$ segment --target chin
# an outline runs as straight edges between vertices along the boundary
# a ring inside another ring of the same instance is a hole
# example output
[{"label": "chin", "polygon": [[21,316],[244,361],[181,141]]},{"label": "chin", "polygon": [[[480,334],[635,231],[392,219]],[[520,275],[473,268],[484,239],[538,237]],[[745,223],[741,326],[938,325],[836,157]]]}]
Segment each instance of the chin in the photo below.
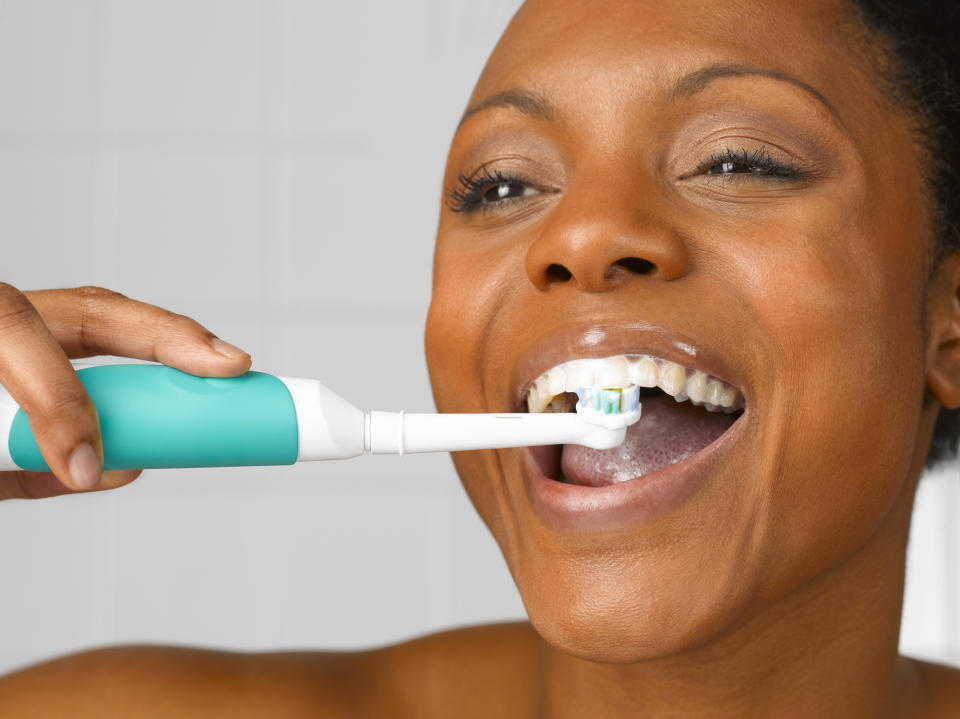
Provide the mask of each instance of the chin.
[{"label": "chin", "polygon": [[712,611],[703,606],[691,613],[687,606],[664,599],[654,600],[637,597],[608,598],[596,596],[586,588],[580,600],[525,599],[531,623],[543,639],[553,647],[569,655],[592,662],[622,664],[658,660],[690,652],[715,640],[737,622],[735,613],[716,607]]}]

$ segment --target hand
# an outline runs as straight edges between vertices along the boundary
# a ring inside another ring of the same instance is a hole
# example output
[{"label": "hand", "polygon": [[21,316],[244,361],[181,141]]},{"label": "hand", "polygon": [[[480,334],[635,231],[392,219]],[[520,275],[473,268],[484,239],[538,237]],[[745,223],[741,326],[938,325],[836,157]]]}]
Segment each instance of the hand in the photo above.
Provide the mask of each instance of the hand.
[{"label": "hand", "polygon": [[7,283],[0,283],[0,382],[27,414],[39,448],[52,472],[0,471],[0,499],[47,497],[66,493],[117,488],[134,480],[143,470],[103,471],[103,450],[96,410],[68,359],[101,355],[113,355],[160,362],[197,376],[226,377],[241,375],[251,367],[250,355],[224,342],[192,319],[99,287],[21,292]]}]

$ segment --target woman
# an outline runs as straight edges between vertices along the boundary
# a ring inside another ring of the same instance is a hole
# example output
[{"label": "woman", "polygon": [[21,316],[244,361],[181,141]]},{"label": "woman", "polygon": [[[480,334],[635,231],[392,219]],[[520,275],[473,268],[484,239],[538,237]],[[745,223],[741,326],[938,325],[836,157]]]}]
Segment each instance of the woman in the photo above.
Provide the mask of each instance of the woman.
[{"label": "woman", "polygon": [[[456,631],[366,653],[249,655],[153,648],[111,649],[62,659],[8,676],[0,686],[0,707],[7,715],[270,716],[657,716],[946,717],[960,713],[960,682],[954,670],[900,657],[897,650],[906,545],[913,497],[923,466],[955,456],[960,402],[960,239],[957,232],[958,116],[957,13],[930,1],[897,11],[867,0],[743,0],[528,0],[505,33],[481,77],[449,153],[425,346],[437,405],[441,411],[541,410],[601,374],[644,372],[661,388],[644,393],[644,416],[620,449],[604,453],[569,447],[461,453],[454,462],[472,500],[501,547],[527,608],[531,623]],[[6,476],[6,497],[119,487],[135,475],[100,473],[96,420],[64,356],[106,353],[154,359],[196,374],[228,376],[246,371],[250,359],[191,321],[99,289],[26,293],[4,287],[0,379],[26,408],[55,476]]]}]

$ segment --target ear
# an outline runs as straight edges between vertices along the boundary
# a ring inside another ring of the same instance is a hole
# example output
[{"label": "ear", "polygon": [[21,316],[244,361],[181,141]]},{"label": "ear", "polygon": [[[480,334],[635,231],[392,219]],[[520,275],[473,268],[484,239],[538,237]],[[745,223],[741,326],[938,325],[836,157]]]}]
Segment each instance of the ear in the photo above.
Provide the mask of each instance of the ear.
[{"label": "ear", "polygon": [[926,381],[928,390],[940,404],[949,409],[960,408],[960,253],[953,253],[943,260],[930,287],[927,303],[928,348]]}]

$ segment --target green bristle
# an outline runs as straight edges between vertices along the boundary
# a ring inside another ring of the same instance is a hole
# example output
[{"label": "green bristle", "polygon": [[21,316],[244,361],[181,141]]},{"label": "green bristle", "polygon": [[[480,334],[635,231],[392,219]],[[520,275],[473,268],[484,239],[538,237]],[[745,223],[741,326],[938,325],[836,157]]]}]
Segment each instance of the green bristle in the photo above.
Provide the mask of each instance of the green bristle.
[{"label": "green bristle", "polygon": [[600,410],[605,414],[616,414],[620,412],[621,396],[620,390],[616,389],[602,390],[602,402]]}]

